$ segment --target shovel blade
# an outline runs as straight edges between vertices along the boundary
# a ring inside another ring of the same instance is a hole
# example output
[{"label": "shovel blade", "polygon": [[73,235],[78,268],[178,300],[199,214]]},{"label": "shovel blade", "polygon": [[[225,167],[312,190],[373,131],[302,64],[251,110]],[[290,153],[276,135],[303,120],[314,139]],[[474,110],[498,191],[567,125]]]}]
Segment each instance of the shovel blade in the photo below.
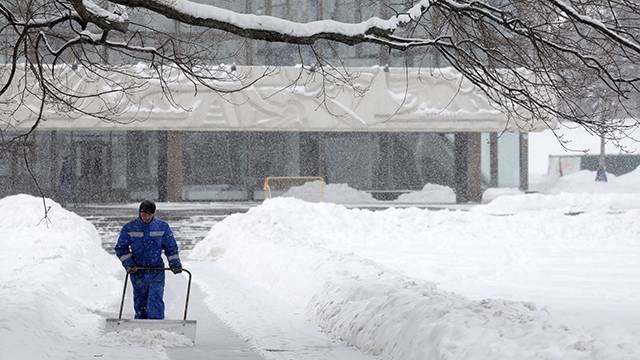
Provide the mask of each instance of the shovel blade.
[{"label": "shovel blade", "polygon": [[196,329],[197,320],[161,320],[139,319],[120,319],[108,318],[106,321],[105,332],[120,332],[124,330],[132,330],[136,329],[147,330],[161,330],[182,335],[191,340],[194,345],[195,343]]}]

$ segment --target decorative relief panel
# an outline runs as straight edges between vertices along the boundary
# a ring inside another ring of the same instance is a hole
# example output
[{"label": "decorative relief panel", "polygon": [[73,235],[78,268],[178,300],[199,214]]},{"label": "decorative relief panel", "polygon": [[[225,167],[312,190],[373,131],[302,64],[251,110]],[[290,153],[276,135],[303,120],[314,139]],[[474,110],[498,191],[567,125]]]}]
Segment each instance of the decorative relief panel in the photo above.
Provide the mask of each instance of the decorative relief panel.
[{"label": "decorative relief panel", "polygon": [[[115,112],[114,121],[106,121],[80,114],[71,114],[60,105],[47,108],[41,128],[51,129],[126,130],[166,130],[233,131],[269,130],[278,131],[415,131],[432,132],[517,130],[518,124],[491,105],[484,94],[452,69],[389,68],[376,67],[348,69],[352,87],[340,86],[332,82],[332,77],[297,67],[273,68],[273,74],[259,80],[251,86],[239,92],[221,93],[202,87],[196,92],[191,82],[183,78],[173,78],[167,84],[172,92],[169,96],[156,80],[121,84],[115,75],[109,77],[110,82],[81,78],[70,69],[65,76],[69,90],[107,92],[104,98],[118,104],[109,109],[109,101],[86,100],[81,104],[86,111],[102,112],[106,116]],[[33,98],[31,110],[18,114],[20,121],[8,125],[26,129],[33,124],[37,107],[37,99]],[[122,86],[137,86],[136,91],[126,97],[117,93],[108,93],[110,88],[117,85]],[[237,71],[249,78],[265,72],[265,67],[240,67]],[[532,131],[546,129],[544,122],[530,119],[527,126]],[[219,83],[222,89],[238,88],[240,82]]]}]

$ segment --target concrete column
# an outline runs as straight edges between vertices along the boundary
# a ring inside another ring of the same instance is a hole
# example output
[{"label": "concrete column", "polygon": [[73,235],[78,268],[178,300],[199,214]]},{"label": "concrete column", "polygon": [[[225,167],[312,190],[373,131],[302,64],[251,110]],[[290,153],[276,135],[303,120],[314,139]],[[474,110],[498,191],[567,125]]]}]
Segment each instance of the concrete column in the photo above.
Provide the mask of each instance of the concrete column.
[{"label": "concrete column", "polygon": [[327,182],[331,181],[327,177],[327,152],[326,139],[325,134],[321,132],[318,135],[318,171],[318,176],[322,176]]},{"label": "concrete column", "polygon": [[325,149],[323,144],[324,140],[322,133],[301,133],[299,146],[300,148],[299,162],[300,166],[301,176],[326,176],[326,161],[324,153]]},{"label": "concrete column", "polygon": [[182,193],[184,182],[183,143],[183,132],[171,131],[167,135],[167,201],[183,201]]},{"label": "concrete column", "polygon": [[395,150],[392,138],[394,134],[386,132],[380,134],[380,142],[381,146],[380,151],[381,170],[382,178],[381,176],[382,184],[379,190],[391,190],[395,188],[393,176],[393,157]]},{"label": "concrete column", "polygon": [[455,133],[455,140],[454,152],[455,162],[455,183],[456,203],[481,202],[481,192],[481,133],[470,133]]},{"label": "concrete column", "polygon": [[59,198],[60,188],[57,184],[60,184],[60,173],[61,161],[57,160],[63,158],[60,156],[59,145],[57,139],[58,131],[54,130],[49,133],[50,137],[51,144],[51,148],[47,157],[47,162],[50,164],[51,168],[50,180],[53,186],[52,190],[55,194],[56,198]]},{"label": "concrete column", "polygon": [[286,138],[284,163],[285,161],[285,174],[288,176],[300,176],[300,155],[299,151],[300,145],[300,140],[299,133],[292,132],[283,133]]},{"label": "concrete column", "polygon": [[498,187],[498,133],[493,132],[489,134],[490,138],[490,181],[490,187]]},{"label": "concrete column", "polygon": [[167,167],[168,157],[168,148],[167,144],[168,140],[168,131],[161,131],[157,133],[158,135],[158,145],[155,153],[149,156],[150,159],[157,157],[156,165],[157,167],[157,181],[158,201],[168,201],[167,186],[168,171]]},{"label": "concrete column", "polygon": [[527,191],[529,183],[528,182],[528,133],[520,133],[519,136],[519,183],[520,190]]},{"label": "concrete column", "polygon": [[128,188],[127,179],[127,141],[126,134],[120,133],[112,133],[111,146],[112,168],[112,181],[111,185],[112,189],[117,189],[124,192]]}]

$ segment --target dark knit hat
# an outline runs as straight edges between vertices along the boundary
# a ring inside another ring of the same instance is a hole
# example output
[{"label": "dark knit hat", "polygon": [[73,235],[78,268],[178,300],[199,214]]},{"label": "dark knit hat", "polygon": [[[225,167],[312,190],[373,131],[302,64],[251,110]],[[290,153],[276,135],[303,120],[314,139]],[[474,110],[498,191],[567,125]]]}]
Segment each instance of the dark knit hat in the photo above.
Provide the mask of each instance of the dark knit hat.
[{"label": "dark knit hat", "polygon": [[142,201],[139,207],[139,212],[145,212],[149,213],[154,214],[156,209],[156,206],[154,202],[149,200],[145,200],[143,201]]}]

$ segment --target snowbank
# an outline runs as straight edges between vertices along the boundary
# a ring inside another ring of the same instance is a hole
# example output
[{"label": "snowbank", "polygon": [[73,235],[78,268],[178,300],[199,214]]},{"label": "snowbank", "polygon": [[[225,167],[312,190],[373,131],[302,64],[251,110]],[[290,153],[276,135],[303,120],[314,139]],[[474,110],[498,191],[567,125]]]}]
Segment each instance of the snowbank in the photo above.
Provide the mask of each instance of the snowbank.
[{"label": "snowbank", "polygon": [[488,188],[483,192],[482,197],[482,203],[486,203],[490,202],[499,197],[504,196],[520,195],[524,192],[517,188]]},{"label": "snowbank", "polygon": [[[0,268],[0,347],[3,359],[83,359],[105,356],[109,358],[128,359],[152,358],[160,360],[168,358],[163,348],[190,344],[189,340],[180,335],[136,330],[129,332],[102,334],[106,317],[113,317],[119,303],[119,296],[122,290],[122,280],[116,277],[122,274],[122,268],[116,257],[107,253],[102,247],[100,235],[91,223],[74,213],[66,210],[54,201],[21,194],[0,199],[0,246],[3,256],[3,264]],[[45,219],[45,205],[49,211]]]},{"label": "snowbank", "polygon": [[[338,204],[382,204],[386,203],[390,204],[397,203],[456,203],[455,194],[452,189],[446,186],[434,184],[427,184],[420,190],[400,195],[395,201],[385,201],[374,199],[370,193],[352,188],[347,184],[326,184],[324,188],[324,202]],[[289,197],[312,202],[316,202],[320,199],[320,182],[309,182],[302,185],[291,188],[280,196],[283,197]]]},{"label": "snowbank", "polygon": [[494,214],[512,214],[525,211],[536,211],[547,210],[555,213],[568,214],[575,214],[588,211],[595,212],[610,212],[615,213],[625,211],[632,209],[640,209],[640,192],[638,193],[607,194],[589,193],[562,193],[557,195],[537,194],[528,194],[504,196],[498,197],[488,204],[484,206],[475,207],[470,210],[476,212]]},{"label": "snowbank", "polygon": [[[366,352],[390,359],[622,359],[640,358],[640,335],[624,327],[607,330],[608,337],[600,331],[568,326],[534,303],[541,300],[556,304],[558,309],[574,308],[578,304],[598,307],[606,293],[606,306],[616,306],[627,319],[640,298],[637,267],[630,267],[640,253],[636,238],[640,228],[637,224],[638,211],[617,217],[625,226],[612,228],[608,216],[569,217],[546,211],[519,214],[511,217],[493,216],[487,211],[464,212],[409,209],[371,212],[330,204],[313,204],[291,199],[272,199],[244,214],[233,215],[214,226],[205,240],[195,246],[191,259],[214,260],[226,270],[243,277],[307,312],[310,318],[330,334]],[[607,264],[602,263],[602,253],[607,254]],[[602,238],[617,240],[603,243]]]},{"label": "snowbank", "polygon": [[3,256],[0,272],[0,303],[2,307],[0,314],[0,347],[4,356],[8,359],[70,358],[72,351],[63,345],[72,339],[77,342],[97,337],[105,319],[99,314],[107,305],[121,286],[111,274],[118,263],[102,249],[100,237],[93,225],[77,215],[66,210],[52,200],[47,198],[48,218],[44,219],[44,204],[42,199],[26,195],[16,195],[0,199],[0,246]]},{"label": "snowbank", "polygon": [[[365,203],[376,202],[376,200],[368,193],[354,189],[345,184],[325,184],[323,192],[325,202],[350,204],[357,203]],[[319,201],[321,198],[321,184],[318,180],[312,182],[308,182],[302,185],[290,188],[285,193],[280,196],[284,197],[289,197],[307,201]]]},{"label": "snowbank", "polygon": [[404,203],[456,203],[456,197],[454,191],[450,188],[446,186],[434,184],[426,184],[422,190],[400,195],[395,202]]},{"label": "snowbank", "polygon": [[637,169],[632,172],[618,177],[612,174],[607,173],[608,182],[595,182],[596,172],[593,171],[583,170],[558,178],[547,177],[540,183],[536,183],[532,184],[532,190],[534,190],[549,194],[568,193],[640,193],[640,173]]},{"label": "snowbank", "polygon": [[530,189],[538,194],[523,194],[519,189],[497,188],[487,189],[483,195],[483,203],[492,202],[489,206],[478,208],[477,211],[487,211],[495,213],[512,213],[520,211],[549,209],[564,212],[604,211],[621,211],[640,208],[640,168],[618,177],[612,174],[607,174],[608,182],[595,182],[596,172],[584,170],[561,177],[541,176],[532,176]]}]

